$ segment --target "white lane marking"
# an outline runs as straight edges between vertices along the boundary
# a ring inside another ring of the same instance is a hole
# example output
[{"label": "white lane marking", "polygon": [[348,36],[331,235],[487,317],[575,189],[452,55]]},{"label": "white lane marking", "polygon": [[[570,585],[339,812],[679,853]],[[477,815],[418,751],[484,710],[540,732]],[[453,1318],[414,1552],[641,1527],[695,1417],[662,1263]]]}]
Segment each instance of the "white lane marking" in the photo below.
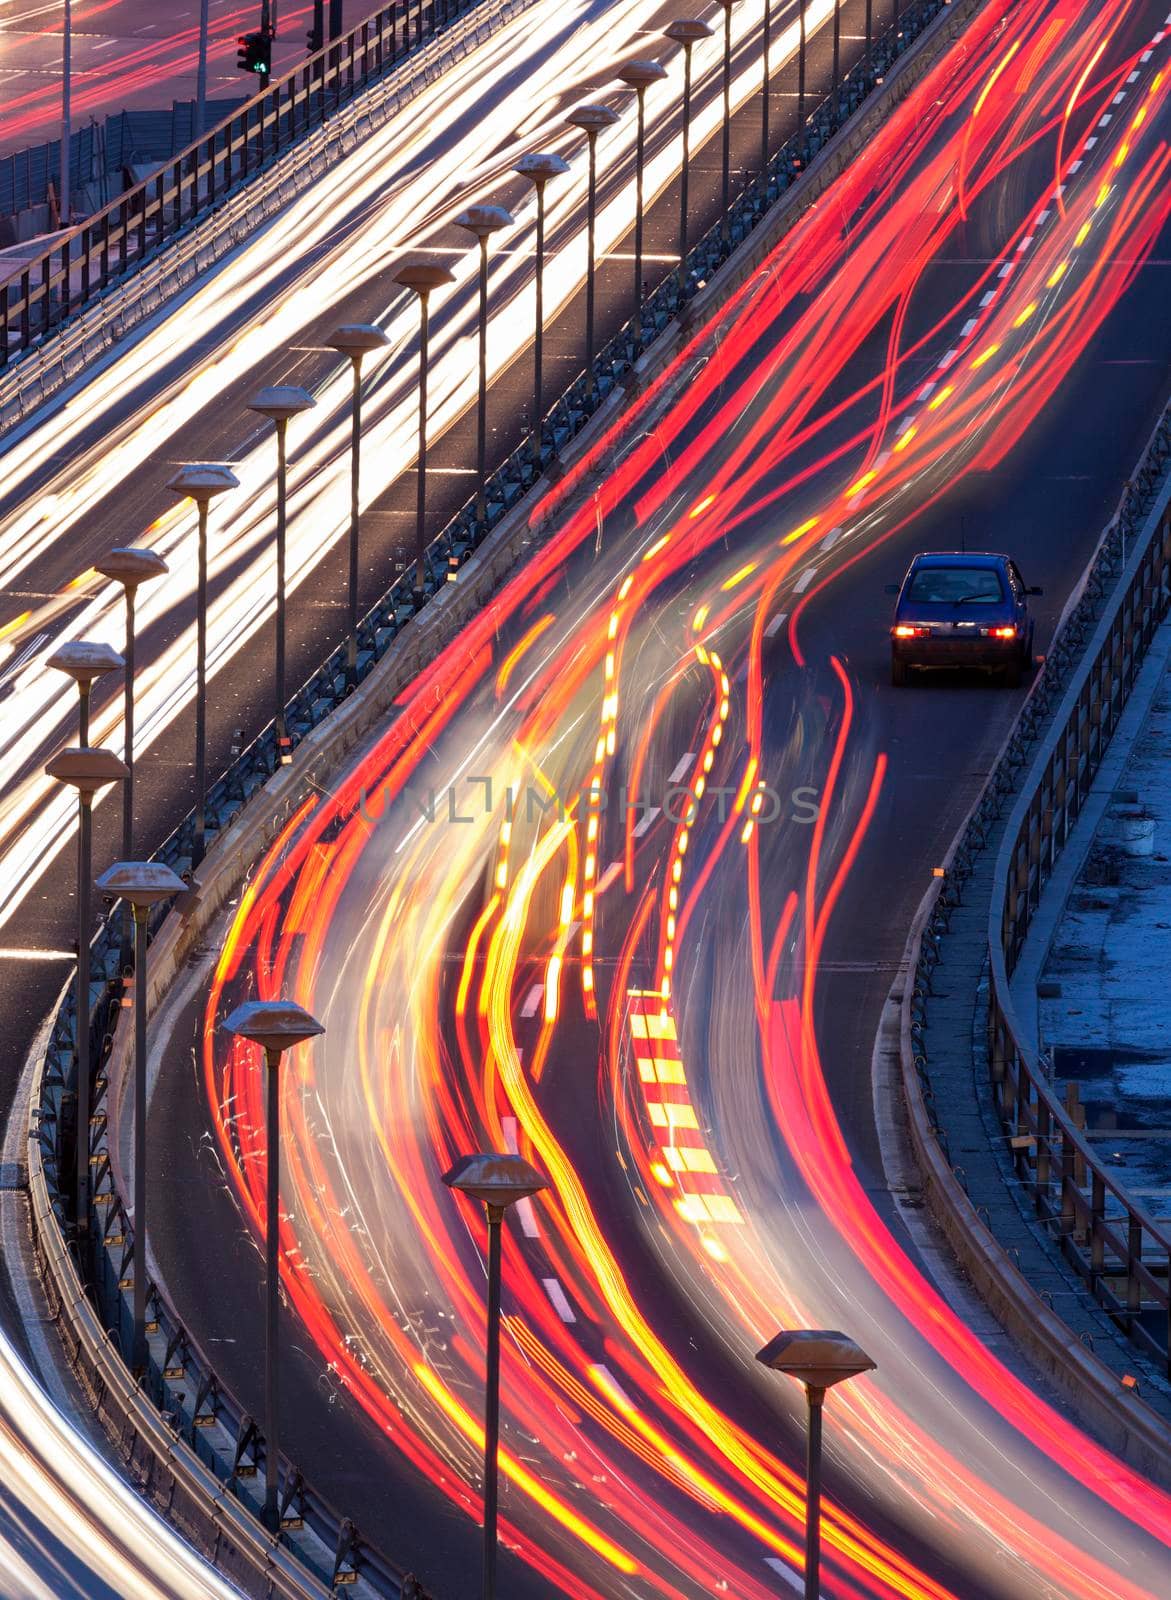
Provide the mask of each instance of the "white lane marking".
[{"label": "white lane marking", "polygon": [[669,776],[669,783],[678,785],[696,759],[694,753],[688,753],[683,756]]},{"label": "white lane marking", "polygon": [[1154,52],[1148,48],[1139,58],[1140,62],[1145,64],[1151,57]]},{"label": "white lane marking", "polygon": [[537,982],[530,990],[521,1008],[521,1017],[528,1019],[535,1016],[542,1000],[544,989],[544,982]]},{"label": "white lane marking", "polygon": [[765,630],[765,637],[770,638],[774,637],[784,624],[787,619],[787,613],[781,612],[772,618]]},{"label": "white lane marking", "polygon": [[803,593],[810,583],[815,575],[817,570],[815,566],[810,566],[802,573],[793,586],[795,593]]},{"label": "white lane marking", "polygon": [[976,326],[978,319],[974,317],[967,320],[961,329],[961,338],[967,337]]},{"label": "white lane marking", "polygon": [[1104,113],[1097,126],[1098,128],[1102,128],[1108,125],[1112,119],[1112,113]]},{"label": "white lane marking", "polygon": [[1115,96],[1111,104],[1117,105],[1123,102],[1125,98],[1125,90],[1120,90]]},{"label": "white lane marking", "polygon": [[1085,143],[1085,148],[1088,150],[1092,149],[1096,144],[1097,140],[1096,136],[1090,136]]},{"label": "white lane marking", "polygon": [[596,896],[602,896],[621,872],[623,863],[619,860],[615,860],[608,867],[597,883],[595,892]]},{"label": "white lane marking", "polygon": [[556,1278],[543,1278],[542,1282],[552,1304],[563,1322],[568,1323],[576,1323],[576,1317],[562,1287]]},{"label": "white lane marking", "polygon": [[1129,76],[1126,81],[1128,84],[1132,84],[1137,81],[1140,75],[1136,68]]},{"label": "white lane marking", "polygon": [[633,838],[641,838],[649,829],[660,813],[660,808],[656,806],[650,809],[641,819],[633,831]]},{"label": "white lane marking", "polygon": [[839,526],[830,530],[822,541],[819,547],[822,552],[830,550],[840,537],[843,529]]},{"label": "white lane marking", "polygon": [[1069,170],[1071,175],[1079,170],[1082,165],[1082,160],[1079,158],[1073,162]]},{"label": "white lane marking", "polygon": [[939,371],[946,370],[956,358],[957,351],[954,348],[947,351],[938,364]]},{"label": "white lane marking", "polygon": [[920,391],[917,397],[918,401],[923,402],[930,398],[936,387],[935,382],[930,382]]},{"label": "white lane marking", "polygon": [[771,1556],[764,1558],[765,1564],[770,1568],[796,1592],[800,1594],[804,1594],[804,1581],[778,1557]]},{"label": "white lane marking", "polygon": [[988,290],[978,304],[982,310],[994,300],[996,294],[995,290]]},{"label": "white lane marking", "polygon": [[[517,1202],[516,1211],[521,1223],[522,1230],[526,1237],[533,1238],[539,1237],[539,1229],[531,1199],[526,1197]],[[506,1149],[512,1154],[518,1154],[518,1123],[516,1117],[505,1117],[501,1119]]]},{"label": "white lane marking", "polygon": [[1040,227],[1047,221],[1050,211],[1046,208],[1035,218],[1034,227]]},{"label": "white lane marking", "polygon": [[609,1369],[604,1363],[596,1363],[590,1369],[601,1377],[603,1390],[608,1389],[615,1394],[627,1405],[633,1409],[633,1403],[625,1390]]},{"label": "white lane marking", "polygon": [[1005,263],[1000,269],[997,276],[1002,279],[1011,273],[1013,264],[1011,263]]},{"label": "white lane marking", "polygon": [[[880,453],[875,462],[875,466],[876,470],[880,470],[889,462],[891,455],[891,450],[887,450]],[[834,531],[840,533],[840,528]]]},{"label": "white lane marking", "polygon": [[1017,248],[1019,253],[1024,251],[1030,246],[1033,241],[1033,235],[1028,235],[1020,242]]}]

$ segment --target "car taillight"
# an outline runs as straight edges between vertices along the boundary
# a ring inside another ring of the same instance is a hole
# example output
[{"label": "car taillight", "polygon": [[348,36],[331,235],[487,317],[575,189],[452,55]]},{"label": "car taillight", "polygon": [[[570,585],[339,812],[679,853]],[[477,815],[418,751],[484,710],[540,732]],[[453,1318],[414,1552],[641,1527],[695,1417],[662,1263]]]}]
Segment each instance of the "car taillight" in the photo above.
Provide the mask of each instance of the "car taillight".
[{"label": "car taillight", "polygon": [[992,636],[1001,639],[1011,639],[1017,637],[1017,631],[1016,627],[1012,625],[996,627],[991,630]]},{"label": "car taillight", "polygon": [[892,630],[893,636],[902,639],[928,637],[930,633],[929,627],[910,625],[896,625]]}]

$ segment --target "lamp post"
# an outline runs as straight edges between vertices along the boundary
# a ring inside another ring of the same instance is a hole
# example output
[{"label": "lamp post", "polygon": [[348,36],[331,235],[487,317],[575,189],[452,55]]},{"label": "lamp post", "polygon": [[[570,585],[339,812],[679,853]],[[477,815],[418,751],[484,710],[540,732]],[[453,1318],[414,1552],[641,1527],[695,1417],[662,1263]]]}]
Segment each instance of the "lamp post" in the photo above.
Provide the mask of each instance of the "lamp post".
[{"label": "lamp post", "polygon": [[92,803],[97,790],[126,776],[125,765],[111,750],[71,747],[58,752],[45,766],[46,774],[60,782],[70,784],[77,789],[79,810],[77,916],[76,1050],[77,1075],[76,1224],[79,1236],[88,1233],[90,1084],[89,1071],[89,971],[90,887],[92,867]]},{"label": "lamp post", "polygon": [[497,1537],[501,1276],[501,1235],[503,1215],[508,1206],[549,1186],[547,1181],[525,1160],[517,1155],[480,1153],[461,1157],[442,1179],[447,1186],[482,1203],[486,1207],[489,1234],[484,1484],[484,1533],[482,1579],[482,1600],[495,1600]]},{"label": "lamp post", "polygon": [[473,235],[479,243],[478,397],[477,430],[477,489],[476,514],[481,521],[485,519],[487,371],[488,258],[487,253],[488,238],[494,232],[514,225],[514,218],[505,208],[493,205],[475,205],[464,210],[454,220],[456,225]]},{"label": "lamp post", "polygon": [[314,407],[315,401],[304,389],[289,385],[264,387],[249,403],[249,409],[273,421],[277,443],[276,606],[275,671],[275,708],[274,719],[278,765],[284,761],[289,743],[285,718],[286,688],[286,535],[287,479],[286,440],[288,422],[291,417]]},{"label": "lamp post", "polygon": [[169,479],[166,486],[172,493],[195,501],[198,515],[197,562],[195,756],[195,782],[194,835],[192,865],[198,867],[204,853],[206,778],[206,692],[208,581],[207,536],[209,503],[214,496],[240,486],[235,476],[226,466],[214,464],[186,464]]},{"label": "lamp post", "polygon": [[644,222],[645,96],[648,86],[667,77],[666,69],[656,61],[648,59],[636,59],[625,64],[618,72],[619,79],[635,90],[637,102],[636,175],[636,203],[632,321],[634,330],[633,347],[635,359],[641,352],[642,340],[641,336],[642,266]]},{"label": "lamp post", "polygon": [[729,237],[730,164],[731,94],[731,73],[732,51],[731,28],[732,8],[736,0],[719,0],[724,14],[724,45],[722,87],[723,110],[722,159],[722,203],[721,238],[726,243]]},{"label": "lamp post", "polygon": [[146,1373],[146,1322],[147,1236],[146,1163],[147,1065],[146,1016],[147,1008],[147,922],[151,906],[184,892],[186,884],[164,863],[127,860],[112,865],[95,880],[99,892],[112,899],[122,899],[131,907],[135,926],[135,996],[133,1229],[134,1233],[134,1278],[133,1323],[130,1366],[136,1377]]},{"label": "lamp post", "polygon": [[871,65],[873,21],[873,0],[866,0],[865,27],[865,52],[867,67]]},{"label": "lamp post", "polygon": [[594,363],[595,326],[596,167],[596,146],[598,133],[619,121],[618,114],[606,106],[590,104],[579,107],[568,115],[567,122],[586,133],[588,148],[587,250],[586,301],[586,388],[588,396],[593,396],[595,386]]},{"label": "lamp post", "polygon": [[532,153],[522,157],[512,169],[531,181],[536,192],[537,206],[536,235],[536,272],[535,276],[536,298],[534,350],[534,412],[532,436],[532,454],[536,471],[540,472],[543,423],[542,373],[543,343],[543,289],[545,213],[544,200],[545,185],[550,178],[568,173],[569,168],[566,162],[554,153]]},{"label": "lamp post", "polygon": [[835,94],[838,87],[840,72],[840,0],[834,0],[832,46],[832,87]]},{"label": "lamp post", "polygon": [[[164,559],[149,549],[134,547],[117,547],[96,564],[96,571],[123,586],[126,630],[123,721],[124,725],[124,759],[128,774],[123,783],[122,856],[127,862],[133,858],[134,774],[135,638],[135,601],[138,584],[166,574],[169,569]],[[128,913],[123,920],[122,965],[126,967],[130,961],[132,917]]]},{"label": "lamp post", "polygon": [[395,282],[417,294],[420,310],[420,349],[418,395],[418,430],[415,576],[413,599],[417,611],[422,605],[425,598],[427,397],[429,333],[429,296],[433,290],[454,282],[454,275],[446,267],[428,262],[408,262],[397,269],[393,276]]},{"label": "lamp post", "polygon": [[767,169],[769,157],[770,63],[769,57],[771,38],[771,0],[764,0],[764,9],[762,27],[762,94],[761,117],[761,172],[762,178]]},{"label": "lamp post", "polygon": [[61,645],[45,660],[47,665],[72,677],[77,684],[80,698],[79,729],[79,742],[82,747],[89,746],[90,703],[92,684],[97,678],[127,665],[122,656],[110,646],[104,643],[91,641],[67,641]]},{"label": "lamp post", "polygon": [[803,135],[805,124],[806,63],[807,47],[807,38],[805,0],[798,0],[799,47],[798,76],[798,132]]},{"label": "lamp post", "polygon": [[771,1369],[794,1377],[805,1386],[808,1410],[806,1508],[805,1600],[819,1600],[822,1405],[828,1387],[876,1368],[876,1363],[852,1340],[840,1332],[825,1330],[783,1331],[757,1353],[756,1359]]},{"label": "lamp post", "polygon": [[338,328],[327,341],[330,346],[349,357],[352,371],[351,477],[348,586],[349,630],[347,645],[347,682],[351,687],[356,683],[359,573],[359,509],[361,410],[361,367],[364,356],[388,345],[390,341],[383,330],[372,324],[347,324]]},{"label": "lamp post", "polygon": [[704,22],[694,19],[680,19],[670,24],[665,31],[665,36],[681,45],[684,52],[684,74],[682,152],[680,188],[679,252],[678,280],[681,294],[686,280],[686,260],[688,244],[688,198],[690,135],[691,69],[692,48],[697,41],[712,36],[713,30]]},{"label": "lamp post", "polygon": [[71,210],[71,97],[72,10],[71,0],[63,0],[62,102],[62,118],[58,226],[63,229],[70,228]]},{"label": "lamp post", "polygon": [[309,1038],[324,1033],[324,1026],[297,1004],[287,1001],[249,1001],[235,1008],[222,1024],[226,1031],[261,1045],[266,1055],[266,1220],[265,1227],[266,1305],[265,1491],[264,1520],[271,1532],[279,1532],[279,1357],[278,1334],[279,1287],[279,1211],[280,1069],[284,1052]]}]

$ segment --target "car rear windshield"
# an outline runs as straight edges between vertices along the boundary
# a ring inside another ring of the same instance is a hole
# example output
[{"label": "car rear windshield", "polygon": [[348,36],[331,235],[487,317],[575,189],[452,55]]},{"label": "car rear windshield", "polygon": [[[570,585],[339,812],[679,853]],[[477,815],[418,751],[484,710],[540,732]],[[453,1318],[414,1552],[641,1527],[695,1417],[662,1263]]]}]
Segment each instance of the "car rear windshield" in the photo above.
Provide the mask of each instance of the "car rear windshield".
[{"label": "car rear windshield", "polygon": [[1002,602],[1003,596],[1000,577],[995,569],[986,567],[941,566],[924,566],[913,574],[907,596],[909,600],[916,602],[954,604],[990,604]]}]

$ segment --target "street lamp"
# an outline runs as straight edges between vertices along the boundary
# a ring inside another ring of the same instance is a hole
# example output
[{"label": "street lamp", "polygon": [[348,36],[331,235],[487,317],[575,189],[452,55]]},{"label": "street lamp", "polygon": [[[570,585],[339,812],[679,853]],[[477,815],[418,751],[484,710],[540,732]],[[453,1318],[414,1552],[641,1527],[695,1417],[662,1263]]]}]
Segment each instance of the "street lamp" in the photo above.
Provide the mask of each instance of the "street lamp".
[{"label": "street lamp", "polygon": [[772,1369],[795,1378],[805,1386],[808,1410],[806,1493],[806,1525],[805,1600],[819,1600],[822,1405],[826,1390],[834,1384],[875,1369],[876,1363],[852,1340],[840,1332],[825,1330],[783,1331],[757,1353],[756,1359]]},{"label": "street lamp", "polygon": [[303,388],[290,385],[277,385],[261,389],[249,403],[249,409],[273,421],[277,443],[276,614],[275,669],[275,730],[278,764],[284,761],[289,743],[285,718],[285,708],[287,696],[285,651],[287,470],[286,451],[287,424],[291,417],[314,407],[316,402]]},{"label": "street lamp", "polygon": [[[96,571],[123,586],[126,626],[124,693],[124,758],[127,768],[127,776],[123,783],[122,854],[126,861],[133,859],[134,778],[135,602],[138,584],[166,574],[169,570],[164,559],[151,550],[137,547],[119,547],[110,551],[104,559],[96,564]],[[128,914],[123,920],[122,963],[124,968],[130,960],[131,918]]]},{"label": "street lamp", "polygon": [[417,611],[425,600],[426,502],[427,391],[429,327],[429,297],[432,290],[453,283],[455,275],[442,265],[426,262],[408,262],[395,271],[393,281],[417,294],[420,308],[420,348],[419,375],[415,576],[413,598]]},{"label": "street lamp", "polygon": [[146,1372],[146,1283],[147,1279],[146,1166],[147,1061],[146,1019],[147,1007],[147,922],[151,906],[184,892],[186,884],[163,862],[121,861],[108,868],[95,880],[98,891],[111,899],[122,899],[131,907],[135,926],[135,964],[134,1149],[133,1204],[134,1268],[133,1328],[130,1366],[136,1376]]},{"label": "street lamp", "polygon": [[508,1206],[548,1187],[548,1181],[519,1155],[481,1153],[462,1157],[442,1176],[445,1185],[482,1203],[486,1207],[489,1234],[484,1484],[484,1535],[482,1577],[482,1600],[495,1600],[497,1534],[501,1277],[501,1236],[503,1215]]},{"label": "street lamp", "polygon": [[352,368],[351,494],[350,517],[348,594],[349,606],[349,632],[347,644],[347,682],[352,687],[356,681],[359,571],[359,507],[361,408],[361,365],[364,356],[388,345],[390,341],[382,329],[372,324],[347,324],[338,328],[327,341],[330,346],[349,357]]},{"label": "street lamp", "polygon": [[278,1355],[279,1261],[279,1108],[280,1070],[283,1052],[325,1031],[323,1025],[297,1004],[287,1001],[250,1001],[235,1008],[222,1024],[226,1031],[259,1044],[265,1051],[267,1072],[266,1093],[266,1222],[265,1226],[266,1312],[265,1484],[264,1521],[271,1532],[279,1532],[279,1374]]},{"label": "street lamp", "polygon": [[636,360],[641,351],[642,256],[643,252],[644,208],[643,188],[645,147],[645,93],[650,84],[665,79],[668,75],[665,68],[655,60],[635,59],[625,64],[617,73],[620,79],[635,90],[637,98],[636,185],[636,203],[633,299],[633,352]]},{"label": "street lamp", "polygon": [[735,0],[720,0],[724,15],[724,45],[722,89],[723,105],[722,172],[722,203],[721,238],[726,243],[729,237],[730,164],[731,92],[731,69],[732,53],[731,24],[732,10]]},{"label": "street lamp", "polygon": [[619,121],[618,114],[606,106],[590,104],[579,107],[568,115],[567,122],[586,133],[588,148],[587,255],[586,306],[586,394],[592,398],[595,386],[594,364],[595,304],[596,168],[596,143],[599,132]]},{"label": "street lamp", "polygon": [[169,479],[166,486],[173,494],[196,501],[198,516],[197,558],[197,617],[195,752],[195,818],[192,866],[198,866],[204,855],[206,771],[206,692],[208,581],[207,540],[208,508],[211,498],[240,486],[237,479],[228,467],[214,464],[186,464]]},{"label": "street lamp", "polygon": [[89,747],[90,702],[92,683],[98,678],[111,671],[124,667],[126,663],[121,655],[106,643],[87,641],[67,641],[45,660],[47,665],[73,678],[77,684],[80,696],[79,737],[81,747]]},{"label": "street lamp", "polygon": [[76,1049],[77,1065],[76,1223],[79,1236],[88,1232],[90,1086],[89,1067],[90,886],[92,867],[92,803],[97,790],[126,776],[126,766],[111,750],[71,747],[55,754],[45,766],[46,775],[77,788],[79,815],[77,915]]},{"label": "street lamp", "polygon": [[485,519],[487,370],[488,261],[487,244],[491,233],[514,225],[514,218],[505,208],[494,205],[474,205],[461,212],[454,220],[455,224],[475,236],[479,244],[479,320],[477,454],[477,489],[476,514],[481,521]]},{"label": "street lamp", "polygon": [[688,230],[688,192],[690,136],[691,66],[692,49],[696,41],[712,36],[713,30],[703,21],[692,19],[681,19],[672,23],[665,31],[665,36],[681,45],[684,52],[684,73],[682,155],[680,193],[679,248],[678,280],[681,294],[685,286]]},{"label": "street lamp", "polygon": [[536,300],[534,354],[534,414],[532,438],[532,456],[538,475],[540,470],[543,423],[542,379],[544,235],[545,218],[544,193],[546,183],[551,178],[569,172],[568,164],[554,153],[532,153],[522,157],[512,169],[531,181],[536,192],[537,206],[536,239]]}]

